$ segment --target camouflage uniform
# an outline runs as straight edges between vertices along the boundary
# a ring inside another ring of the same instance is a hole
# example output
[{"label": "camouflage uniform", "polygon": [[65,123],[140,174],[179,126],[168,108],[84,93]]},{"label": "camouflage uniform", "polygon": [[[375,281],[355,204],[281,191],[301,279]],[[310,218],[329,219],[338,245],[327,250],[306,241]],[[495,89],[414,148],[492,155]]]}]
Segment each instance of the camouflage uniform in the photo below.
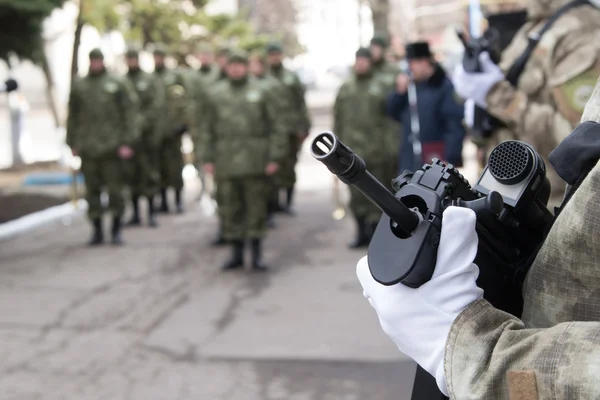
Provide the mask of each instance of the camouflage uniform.
[{"label": "camouflage uniform", "polygon": [[[136,91],[140,102],[139,125],[141,133],[140,139],[135,145],[134,149],[135,153],[133,159],[129,161],[129,185],[131,190],[133,209],[133,217],[129,224],[140,224],[138,201],[141,196],[148,198],[149,214],[149,222],[151,226],[155,226],[153,200],[153,196],[157,194],[160,188],[160,150],[165,129],[163,125],[167,115],[165,86],[156,77],[139,69],[140,68],[130,69],[126,76]],[[126,53],[128,58],[138,58],[138,51],[131,50]]]},{"label": "camouflage uniform", "polygon": [[[396,165],[390,164],[385,156],[389,140],[388,136],[396,135],[389,128],[388,118],[386,113],[387,87],[373,72],[363,76],[355,75],[342,85],[337,95],[334,107],[334,133],[347,145],[364,159],[370,172],[378,179],[383,181],[386,177],[394,174]],[[381,217],[381,211],[354,187],[350,187],[350,209],[357,222],[357,239],[350,247],[359,247],[369,243],[369,228],[373,229]],[[357,52],[357,57],[369,57],[368,49],[362,49]],[[391,181],[385,182],[386,186],[391,187]]]},{"label": "camouflage uniform", "polygon": [[[233,243],[233,257],[224,267],[228,269],[243,266],[243,247],[245,239],[250,239],[252,244],[254,267],[261,267],[261,239],[265,236],[267,219],[268,179],[265,173],[265,168],[269,162],[279,162],[286,154],[286,139],[285,130],[276,115],[276,100],[255,80],[247,76],[240,80],[228,80],[211,88],[207,97],[206,115],[203,119],[202,136],[203,161],[215,165],[215,174],[220,186],[220,206],[225,238]],[[247,56],[243,53],[232,54],[230,62],[247,63]]]},{"label": "camouflage uniform", "polygon": [[[289,123],[288,128],[288,154],[283,161],[283,164],[280,171],[276,177],[277,185],[281,188],[286,189],[288,198],[286,208],[288,212],[291,212],[291,206],[293,191],[296,181],[295,167],[298,160],[298,154],[301,148],[302,141],[308,134],[311,127],[311,123],[305,101],[305,89],[298,76],[293,72],[280,65],[278,66],[270,66],[269,73],[283,84],[285,88],[285,96],[280,100],[288,106],[285,119]],[[282,46],[278,43],[270,43],[266,52],[273,53],[282,53]]]},{"label": "camouflage uniform", "polygon": [[[529,60],[521,76],[516,89],[506,81],[501,82],[494,86],[487,95],[488,111],[506,123],[508,129],[502,129],[486,144],[488,154],[500,141],[512,139],[523,140],[533,145],[545,159],[561,140],[569,134],[578,123],[585,104],[591,93],[600,70],[600,10],[590,6],[580,6],[569,11],[561,16],[543,36]],[[506,72],[517,58],[523,53],[528,43],[528,36],[539,31],[546,21],[558,8],[572,0],[529,0],[527,4],[529,20],[520,30],[502,56],[501,69]],[[553,198],[559,200],[562,196],[565,184],[551,168],[547,173],[552,186]]]},{"label": "camouflage uniform", "polygon": [[[162,202],[160,211],[167,212],[168,208],[166,200],[166,189],[172,186],[175,190],[178,211],[182,212],[181,193],[184,184],[182,174],[184,163],[181,147],[181,138],[187,129],[189,114],[189,96],[188,92],[190,83],[185,74],[179,69],[168,69],[161,65],[154,73],[161,81],[165,88],[167,103],[167,113],[160,155],[161,181]],[[165,56],[165,52],[161,50],[156,50],[155,55]]]},{"label": "camouflage uniform", "polygon": [[[89,218],[93,221],[95,230],[93,242],[102,242],[101,218],[104,211],[101,202],[101,194],[104,187],[107,191],[110,199],[109,208],[113,216],[113,240],[119,243],[120,221],[125,205],[123,194],[124,182],[122,178],[123,172],[123,161],[118,154],[119,146],[132,145],[139,139],[139,131],[136,118],[139,104],[135,91],[127,81],[104,70],[99,73],[91,73],[86,77],[75,80],[72,85],[69,101],[66,142],[82,159],[81,169],[85,179]],[[97,49],[90,52],[90,59],[103,59],[102,53]]]},{"label": "camouflage uniform", "polygon": [[[597,244],[600,233],[600,201],[598,197],[600,190],[600,163],[597,163],[557,219],[528,274],[524,287],[524,310],[522,321],[494,308],[485,300],[475,302],[465,309],[454,322],[446,344],[445,357],[445,375],[451,399],[489,399],[493,400],[516,399],[556,399],[583,400],[600,398],[600,306],[599,298],[600,284],[600,248]],[[600,79],[583,115],[582,120],[600,122]]]},{"label": "camouflage uniform", "polygon": [[[392,134],[385,135],[386,143],[385,151],[382,154],[389,160],[385,162],[393,166],[393,168],[386,168],[381,177],[382,181],[388,186],[391,182],[402,171],[397,171],[398,167],[398,159],[400,152],[401,135],[402,131],[401,124],[388,117],[387,121],[388,129]],[[397,65],[386,60],[384,56],[379,60],[373,60],[373,70],[377,78],[383,82],[387,94],[395,92],[395,82],[398,75],[402,72]],[[371,45],[379,46],[385,51],[388,47],[388,40],[382,35],[375,35],[371,40]]]}]

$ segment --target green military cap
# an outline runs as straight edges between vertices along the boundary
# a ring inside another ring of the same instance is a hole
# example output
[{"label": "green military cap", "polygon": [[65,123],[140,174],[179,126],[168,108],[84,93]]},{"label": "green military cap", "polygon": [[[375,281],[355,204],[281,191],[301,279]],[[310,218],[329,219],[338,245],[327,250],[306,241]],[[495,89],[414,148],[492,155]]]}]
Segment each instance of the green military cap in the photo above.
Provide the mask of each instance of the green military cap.
[{"label": "green military cap", "polygon": [[371,59],[371,52],[369,48],[364,47],[360,47],[356,52],[355,57],[358,58],[366,58]]},{"label": "green military cap", "polygon": [[283,51],[283,46],[281,42],[275,41],[271,41],[273,42],[268,43],[266,47],[266,50],[268,54],[277,53],[282,53]]},{"label": "green military cap", "polygon": [[228,46],[219,46],[219,47],[217,50],[217,55],[220,56],[228,56],[230,55],[232,51],[231,50]]},{"label": "green military cap", "polygon": [[165,57],[167,56],[167,50],[165,46],[160,44],[157,44],[155,47],[153,54],[156,56],[160,56]]},{"label": "green military cap", "polygon": [[128,48],[125,54],[126,58],[137,58],[139,57],[139,53],[140,51],[136,48]]},{"label": "green military cap", "polygon": [[247,64],[248,60],[248,55],[246,51],[240,49],[236,49],[236,50],[230,52],[229,57],[229,63],[240,63]]},{"label": "green military cap", "polygon": [[89,58],[90,60],[99,59],[101,60],[104,59],[104,56],[102,52],[99,48],[94,48],[96,49],[91,50],[89,54]]},{"label": "green military cap", "polygon": [[384,48],[387,48],[389,44],[388,38],[386,34],[380,33],[376,33],[373,37],[370,42],[371,45],[375,45],[380,46]]}]

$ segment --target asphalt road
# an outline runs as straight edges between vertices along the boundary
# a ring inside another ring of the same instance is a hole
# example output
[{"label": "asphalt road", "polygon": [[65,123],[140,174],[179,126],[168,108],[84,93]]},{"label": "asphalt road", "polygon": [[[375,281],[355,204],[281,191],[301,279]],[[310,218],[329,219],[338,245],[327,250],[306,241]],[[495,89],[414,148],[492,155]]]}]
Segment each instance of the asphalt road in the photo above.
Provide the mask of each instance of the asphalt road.
[{"label": "asphalt road", "polygon": [[[227,249],[212,249],[208,244],[216,228],[215,218],[205,215],[195,201],[197,183],[188,180],[188,206],[185,214],[160,217],[160,227],[154,230],[147,228],[125,231],[126,247],[89,249],[84,246],[90,229],[82,215],[43,228],[0,244],[0,397],[4,400],[255,400],[363,400],[409,400],[415,367],[381,331],[375,314],[361,294],[354,267],[364,252],[345,249],[354,229],[350,220],[333,221],[332,177],[324,167],[310,158],[305,149],[300,162],[296,218],[280,216],[266,243],[265,259],[273,267],[267,275],[245,271],[222,273],[218,268],[227,256]],[[316,120],[317,131],[330,125],[326,118]]]}]

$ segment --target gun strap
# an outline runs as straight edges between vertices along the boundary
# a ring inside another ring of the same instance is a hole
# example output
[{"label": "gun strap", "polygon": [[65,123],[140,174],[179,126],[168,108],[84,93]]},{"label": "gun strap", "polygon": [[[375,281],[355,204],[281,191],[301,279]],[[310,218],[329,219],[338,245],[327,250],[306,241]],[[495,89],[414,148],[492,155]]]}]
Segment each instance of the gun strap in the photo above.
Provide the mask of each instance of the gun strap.
[{"label": "gun strap", "polygon": [[515,87],[517,86],[519,78],[523,72],[528,61],[541,39],[542,37],[561,16],[568,11],[574,8],[585,5],[592,5],[588,0],[575,0],[558,9],[546,22],[539,32],[530,34],[528,38],[528,45],[524,52],[517,58],[510,68],[506,76],[507,81],[511,83]]}]

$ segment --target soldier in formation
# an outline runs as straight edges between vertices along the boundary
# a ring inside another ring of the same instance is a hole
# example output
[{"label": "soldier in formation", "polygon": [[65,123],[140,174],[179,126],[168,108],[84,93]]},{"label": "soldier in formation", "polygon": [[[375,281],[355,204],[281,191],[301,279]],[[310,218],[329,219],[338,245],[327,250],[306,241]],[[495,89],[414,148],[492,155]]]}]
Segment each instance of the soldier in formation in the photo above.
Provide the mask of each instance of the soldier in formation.
[{"label": "soldier in formation", "polygon": [[132,217],[128,224],[130,226],[139,226],[141,223],[139,209],[140,196],[146,198],[148,207],[148,226],[157,227],[155,216],[154,198],[159,192],[161,179],[160,172],[160,154],[164,131],[164,123],[166,116],[166,94],[164,86],[157,77],[140,69],[139,62],[139,51],[135,49],[129,49],[126,54],[128,70],[126,77],[132,85],[136,92],[140,102],[140,110],[137,116],[141,135],[134,146],[134,155],[129,163],[128,174],[132,206]]},{"label": "soldier in formation", "polygon": [[187,130],[189,115],[189,82],[186,78],[186,74],[181,70],[167,68],[165,64],[166,51],[159,46],[154,52],[155,70],[154,74],[162,81],[166,91],[167,115],[160,152],[161,186],[160,190],[161,200],[159,211],[165,213],[169,212],[169,206],[167,192],[168,188],[173,188],[175,192],[175,200],[177,213],[183,213],[182,193],[183,187],[183,179],[182,174],[184,165],[184,161],[181,149],[181,138]]},{"label": "soldier in formation", "polygon": [[292,207],[294,190],[296,179],[295,167],[298,159],[298,153],[304,140],[308,135],[311,127],[311,123],[305,103],[305,89],[298,76],[293,72],[283,66],[284,53],[282,44],[278,42],[272,42],[267,45],[267,49],[269,69],[269,74],[282,83],[285,89],[284,94],[280,101],[285,104],[286,110],[282,113],[289,114],[285,118],[287,123],[288,141],[288,155],[284,158],[279,172],[276,177],[278,192],[285,191],[285,204],[279,207],[287,214],[293,215]]},{"label": "soldier in formation", "polygon": [[81,169],[85,180],[88,215],[93,225],[93,234],[89,244],[98,245],[104,242],[102,218],[104,211],[100,196],[105,189],[109,197],[109,209],[112,215],[111,239],[113,244],[118,245],[122,244],[121,230],[122,218],[125,207],[123,172],[123,162],[134,156],[133,146],[138,142],[140,133],[138,126],[139,101],[134,88],[127,80],[109,73],[104,66],[103,55],[99,49],[94,49],[89,53],[90,65],[88,76],[73,81],[69,100],[66,142],[72,150],[73,155],[81,158]]},{"label": "soldier in formation", "polygon": [[277,172],[282,161],[286,157],[288,136],[276,113],[276,98],[260,83],[248,75],[248,55],[240,51],[231,52],[226,70],[228,79],[209,89],[204,114],[202,119],[203,159],[205,171],[216,176],[220,186],[220,211],[225,239],[232,244],[232,256],[223,266],[224,270],[241,268],[244,264],[244,250],[246,241],[250,242],[252,258],[252,269],[259,270],[267,269],[262,259],[262,241],[266,234],[269,178]]},{"label": "soldier in formation", "polygon": [[[386,103],[389,92],[388,84],[378,76],[373,67],[371,53],[368,48],[360,48],[356,53],[356,58],[353,70],[353,74],[348,81],[344,83],[338,92],[334,107],[334,131],[340,139],[364,159],[370,172],[377,178],[381,180],[394,175],[395,168],[386,155],[388,151],[387,147],[390,141],[389,136],[394,136],[398,133],[391,129],[386,112]],[[357,224],[356,239],[350,244],[350,248],[359,248],[369,244],[372,234],[381,216],[380,210],[355,188],[350,187],[350,208]]]}]

